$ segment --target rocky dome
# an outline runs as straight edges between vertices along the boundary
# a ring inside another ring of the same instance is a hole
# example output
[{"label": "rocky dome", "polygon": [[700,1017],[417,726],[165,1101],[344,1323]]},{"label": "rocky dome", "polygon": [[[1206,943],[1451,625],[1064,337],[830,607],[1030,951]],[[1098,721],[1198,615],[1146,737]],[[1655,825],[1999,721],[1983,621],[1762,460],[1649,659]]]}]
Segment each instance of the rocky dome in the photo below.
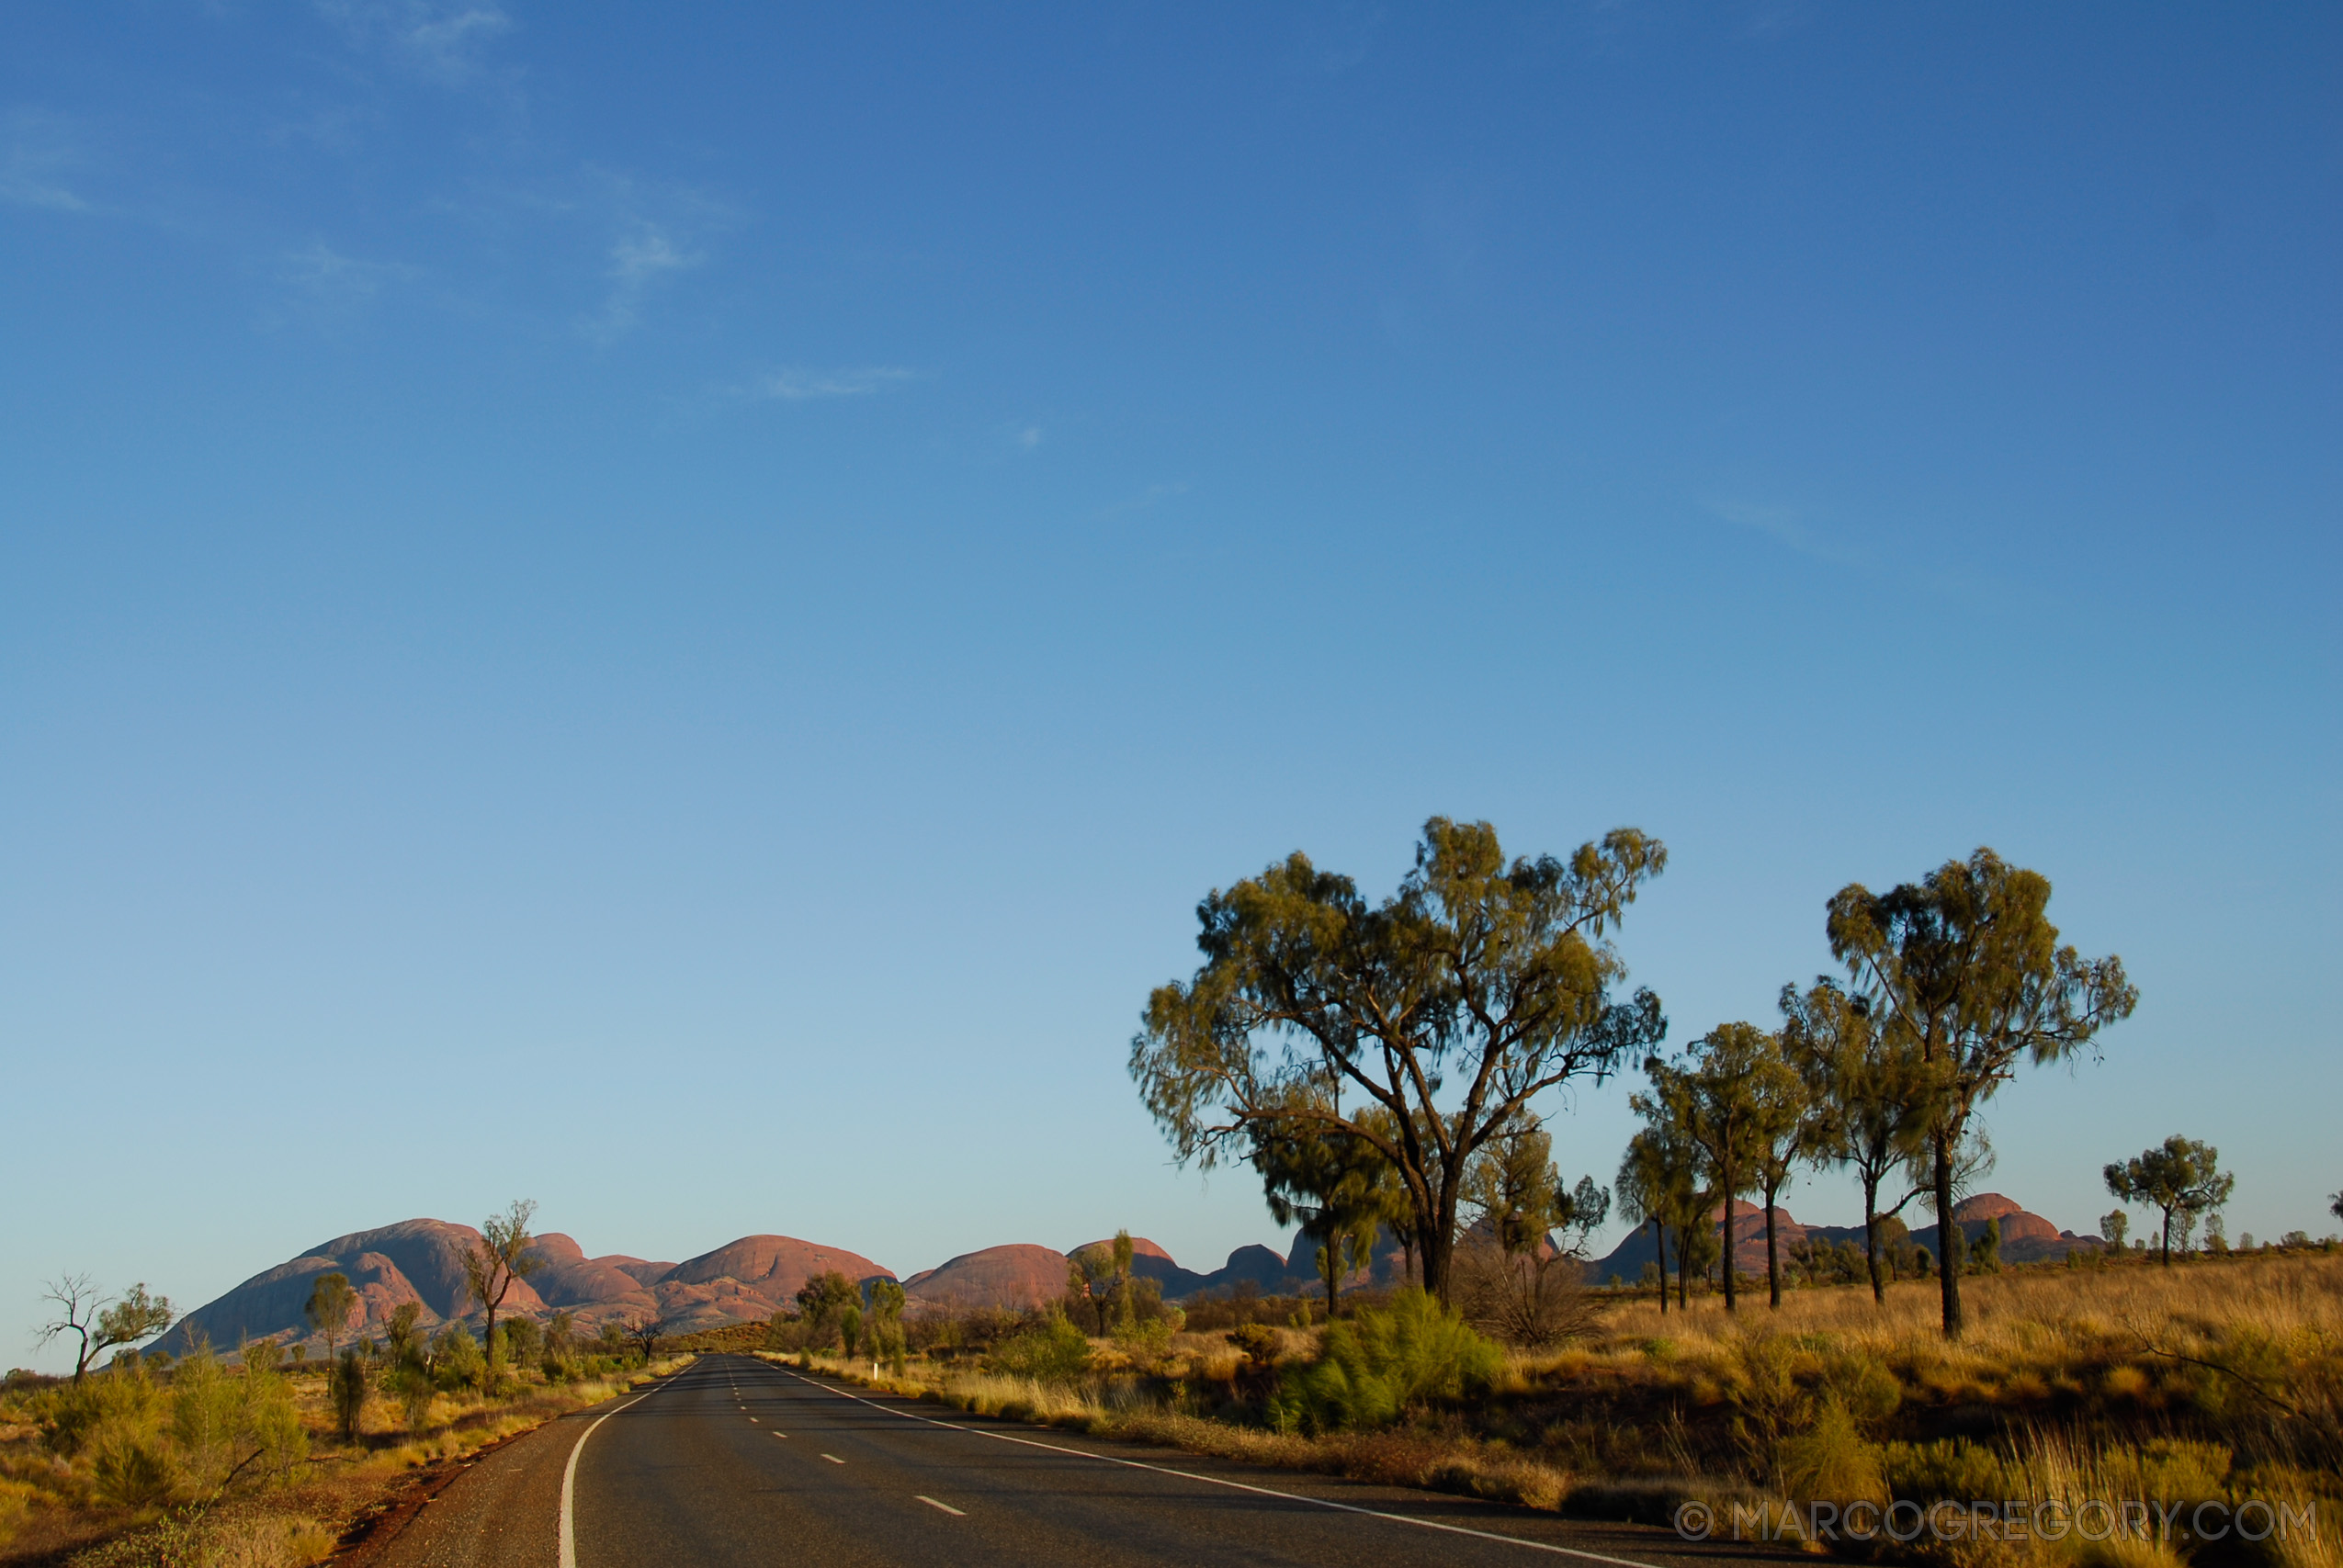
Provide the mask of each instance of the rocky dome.
[{"label": "rocky dome", "polygon": [[729,1277],[779,1303],[787,1301],[809,1280],[821,1273],[836,1271],[857,1282],[876,1277],[892,1278],[894,1272],[855,1253],[784,1235],[760,1235],[746,1236],[675,1266],[663,1280],[684,1284],[704,1284]]},{"label": "rocky dome", "polygon": [[1034,1308],[1065,1295],[1068,1277],[1067,1255],[1036,1244],[1013,1244],[990,1247],[955,1257],[934,1269],[922,1271],[903,1281],[906,1291],[922,1302],[969,1308]]}]

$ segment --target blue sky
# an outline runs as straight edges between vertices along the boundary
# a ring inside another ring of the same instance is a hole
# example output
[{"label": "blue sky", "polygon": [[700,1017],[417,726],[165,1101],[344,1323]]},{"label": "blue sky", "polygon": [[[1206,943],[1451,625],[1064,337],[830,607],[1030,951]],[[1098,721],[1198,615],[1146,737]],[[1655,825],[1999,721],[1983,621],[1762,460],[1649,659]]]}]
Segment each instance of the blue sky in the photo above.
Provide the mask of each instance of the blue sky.
[{"label": "blue sky", "polygon": [[[1192,968],[1194,900],[1295,848],[1387,890],[1429,814],[1489,818],[1523,852],[1639,824],[1674,852],[1621,941],[1686,1040],[1828,967],[1821,905],[1845,881],[1891,884],[1984,842],[2051,875],[2068,937],[2124,957],[2145,997],[2098,1066],[2026,1075],[1993,1105],[1999,1189],[2078,1230],[2108,1207],[2098,1168],[2178,1130],[2218,1143],[2240,1174],[2231,1231],[2324,1230],[2343,1055],[2323,987],[2337,932],[2337,525],[2343,481],[2343,17],[2331,8],[1649,6],[706,8],[429,0],[182,4],[13,6],[0,21],[0,1036],[11,1132],[0,1355],[29,1364],[38,1280],[69,1269],[199,1302],[326,1235],[421,1213],[471,1221],[521,1194],[590,1249],[678,1258],[764,1229],[844,1244],[904,1271],[1002,1240],[1068,1246],[1128,1224],[1198,1267],[1274,1232],[1243,1171],[1176,1172],[1123,1073],[1147,988]],[[1555,1106],[1561,1163],[1608,1179],[1630,1125],[1619,1085]],[[1791,1196],[1801,1217],[1851,1219],[1848,1185],[1825,1176]]]}]

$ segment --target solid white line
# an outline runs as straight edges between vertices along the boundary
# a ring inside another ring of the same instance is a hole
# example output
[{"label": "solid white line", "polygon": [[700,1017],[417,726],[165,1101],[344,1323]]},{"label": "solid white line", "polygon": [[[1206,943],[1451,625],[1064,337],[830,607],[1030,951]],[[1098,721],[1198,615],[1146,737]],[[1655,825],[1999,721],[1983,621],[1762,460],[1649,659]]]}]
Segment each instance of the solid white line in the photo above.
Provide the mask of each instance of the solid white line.
[{"label": "solid white line", "polygon": [[956,1508],[923,1495],[915,1495],[915,1499],[954,1517],[966,1517],[965,1511]]},{"label": "solid white line", "polygon": [[559,1568],[576,1568],[573,1521],[574,1481],[579,1457],[586,1441],[601,1423],[650,1395],[646,1393],[606,1412],[588,1425],[573,1446],[565,1466],[561,1486],[559,1525]]},{"label": "solid white line", "polygon": [[1614,1568],[1654,1568],[1650,1564],[1544,1542],[1310,1496],[1114,1456],[1081,1450],[1002,1433],[953,1424],[890,1407],[792,1372],[799,1381],[905,1419],[1054,1452],[1128,1467],[1430,1529],[1511,1544],[1527,1549],[1608,1564]]}]

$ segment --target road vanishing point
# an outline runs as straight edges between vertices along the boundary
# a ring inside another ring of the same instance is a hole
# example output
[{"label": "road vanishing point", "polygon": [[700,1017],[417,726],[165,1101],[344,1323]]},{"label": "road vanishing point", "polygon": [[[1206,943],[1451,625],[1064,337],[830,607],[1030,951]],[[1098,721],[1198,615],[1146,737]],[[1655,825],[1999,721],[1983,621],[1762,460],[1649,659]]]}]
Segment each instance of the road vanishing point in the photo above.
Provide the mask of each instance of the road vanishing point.
[{"label": "road vanishing point", "polygon": [[678,1564],[997,1564],[1003,1568],[1100,1568],[1104,1565],[1230,1563],[1387,1568],[1425,1563],[1681,1568],[1733,1561],[1782,1562],[1791,1554],[1772,1549],[1682,1541],[1668,1529],[1579,1521],[1456,1497],[1299,1474],[958,1415],[931,1404],[865,1393],[742,1355],[715,1355],[634,1394],[569,1416],[489,1453],[380,1547],[360,1551],[384,1568],[647,1568]]}]

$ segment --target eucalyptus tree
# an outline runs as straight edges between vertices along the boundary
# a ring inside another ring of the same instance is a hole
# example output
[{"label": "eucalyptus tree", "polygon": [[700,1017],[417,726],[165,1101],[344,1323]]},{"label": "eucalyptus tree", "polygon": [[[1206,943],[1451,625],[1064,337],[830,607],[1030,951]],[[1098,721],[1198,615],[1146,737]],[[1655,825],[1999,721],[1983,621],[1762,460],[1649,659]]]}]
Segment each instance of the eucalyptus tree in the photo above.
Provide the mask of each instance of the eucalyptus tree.
[{"label": "eucalyptus tree", "polygon": [[1939,1269],[1943,1334],[1956,1339],[1964,1328],[1954,1238],[1953,1182],[1960,1152],[1977,1109],[2012,1077],[2021,1059],[2039,1065],[2067,1059],[2094,1043],[2100,1030],[2132,1014],[2139,998],[2116,956],[2087,960],[2060,939],[2046,913],[2052,884],[2037,872],[2010,865],[1982,847],[1964,861],[1949,861],[1917,884],[1900,885],[1883,895],[1851,883],[1828,901],[1827,932],[1834,956],[1846,964],[1855,987],[1872,1007],[1910,1034],[1929,1075],[1928,1156],[1939,1226],[1948,1257]]},{"label": "eucalyptus tree", "polygon": [[2177,1134],[2129,1161],[2109,1163],[2102,1173],[2109,1190],[2124,1202],[2157,1208],[2161,1213],[2161,1261],[2168,1268],[2176,1218],[2186,1239],[2200,1216],[2224,1207],[2234,1190],[2235,1176],[2219,1170],[2217,1147]]},{"label": "eucalyptus tree", "polygon": [[327,1359],[334,1358],[338,1338],[347,1325],[351,1310],[358,1299],[346,1276],[338,1270],[321,1274],[315,1280],[304,1309],[307,1321],[325,1338]]},{"label": "eucalyptus tree", "polygon": [[531,1200],[515,1200],[502,1215],[492,1215],[483,1221],[481,1237],[463,1256],[470,1294],[486,1312],[484,1340],[489,1359],[487,1376],[492,1384],[502,1350],[496,1333],[496,1316],[513,1284],[541,1268],[546,1260],[536,1248],[528,1227],[537,1204]]},{"label": "eucalyptus tree", "polygon": [[1817,1111],[1809,1151],[1817,1161],[1845,1165],[1855,1173],[1862,1191],[1866,1260],[1875,1304],[1884,1304],[1885,1286],[1880,1226],[1925,1190],[1915,1180],[1896,1202],[1882,1208],[1882,1187],[1923,1156],[1931,1119],[1929,1091],[1930,1077],[1911,1035],[1825,976],[1803,992],[1785,985],[1779,1002],[1785,1018],[1782,1036],[1784,1055],[1806,1083]]},{"label": "eucalyptus tree", "polygon": [[[1191,979],[1155,989],[1130,1047],[1129,1071],[1181,1160],[1208,1165],[1261,1129],[1285,1136],[1340,1135],[1368,1145],[1390,1163],[1404,1191],[1426,1288],[1445,1303],[1467,1166],[1479,1148],[1534,1109],[1540,1095],[1579,1079],[1600,1080],[1665,1035],[1658,999],[1644,989],[1620,1002],[1611,993],[1626,970],[1607,935],[1667,857],[1662,844],[1632,829],[1616,829],[1569,856],[1505,859],[1493,827],[1434,818],[1426,824],[1412,870],[1391,898],[1371,905],[1349,877],[1319,870],[1300,852],[1200,903],[1198,945],[1205,959]],[[1364,1104],[1305,1092],[1339,1085]]]},{"label": "eucalyptus tree", "polygon": [[173,1321],[174,1310],[167,1297],[150,1294],[143,1281],[137,1284],[119,1301],[99,1290],[87,1274],[66,1274],[44,1283],[41,1300],[53,1310],[37,1332],[36,1342],[43,1346],[70,1333],[76,1339],[73,1382],[80,1384],[97,1358],[109,1348],[127,1348],[164,1332]]},{"label": "eucalyptus tree", "polygon": [[[1734,1200],[1766,1184],[1769,1168],[1779,1164],[1786,1179],[1785,1146],[1794,1157],[1807,1106],[1804,1085],[1783,1056],[1778,1037],[1745,1021],[1721,1025],[1695,1042],[1684,1060],[1671,1064],[1655,1056],[1645,1063],[1652,1089],[1631,1097],[1631,1106],[1647,1117],[1669,1120],[1698,1152],[1706,1179],[1703,1186],[1723,1206],[1721,1239],[1725,1303],[1728,1313],[1737,1308]],[[1769,1269],[1778,1306],[1779,1275],[1770,1193],[1767,1224]]]},{"label": "eucalyptus tree", "polygon": [[1456,1271],[1461,1309],[1467,1320],[1514,1345],[1545,1346],[1585,1328],[1592,1319],[1579,1287],[1589,1238],[1609,1215],[1613,1195],[1587,1175],[1568,1186],[1551,1158],[1552,1136],[1532,1120],[1485,1145],[1467,1171],[1467,1205],[1475,1215],[1467,1241],[1458,1250]]},{"label": "eucalyptus tree", "polygon": [[[1307,1122],[1265,1119],[1249,1127],[1250,1162],[1262,1179],[1266,1203],[1278,1225],[1298,1225],[1304,1241],[1316,1245],[1319,1272],[1327,1291],[1330,1316],[1338,1309],[1341,1278],[1371,1258],[1374,1241],[1381,1228],[1402,1228],[1409,1219],[1409,1206],[1395,1167],[1375,1144]],[[1387,1127],[1389,1117],[1361,1113],[1369,1123]],[[1334,1102],[1330,1094],[1309,1096],[1313,1101]]]},{"label": "eucalyptus tree", "polygon": [[1782,1275],[1778,1233],[1779,1195],[1798,1165],[1810,1162],[1828,1133],[1828,1111],[1783,1055],[1779,1033],[1764,1036],[1779,1067],[1768,1067],[1753,1087],[1759,1099],[1760,1129],[1755,1185],[1764,1212],[1770,1310],[1779,1310],[1782,1303]]},{"label": "eucalyptus tree", "polygon": [[1657,1104],[1643,1107],[1648,1124],[1631,1138],[1616,1179],[1616,1195],[1624,1217],[1653,1226],[1659,1267],[1659,1298],[1662,1316],[1667,1313],[1669,1237],[1675,1233],[1679,1306],[1686,1306],[1694,1255],[1693,1234],[1705,1234],[1711,1199],[1701,1188],[1699,1153]]}]

